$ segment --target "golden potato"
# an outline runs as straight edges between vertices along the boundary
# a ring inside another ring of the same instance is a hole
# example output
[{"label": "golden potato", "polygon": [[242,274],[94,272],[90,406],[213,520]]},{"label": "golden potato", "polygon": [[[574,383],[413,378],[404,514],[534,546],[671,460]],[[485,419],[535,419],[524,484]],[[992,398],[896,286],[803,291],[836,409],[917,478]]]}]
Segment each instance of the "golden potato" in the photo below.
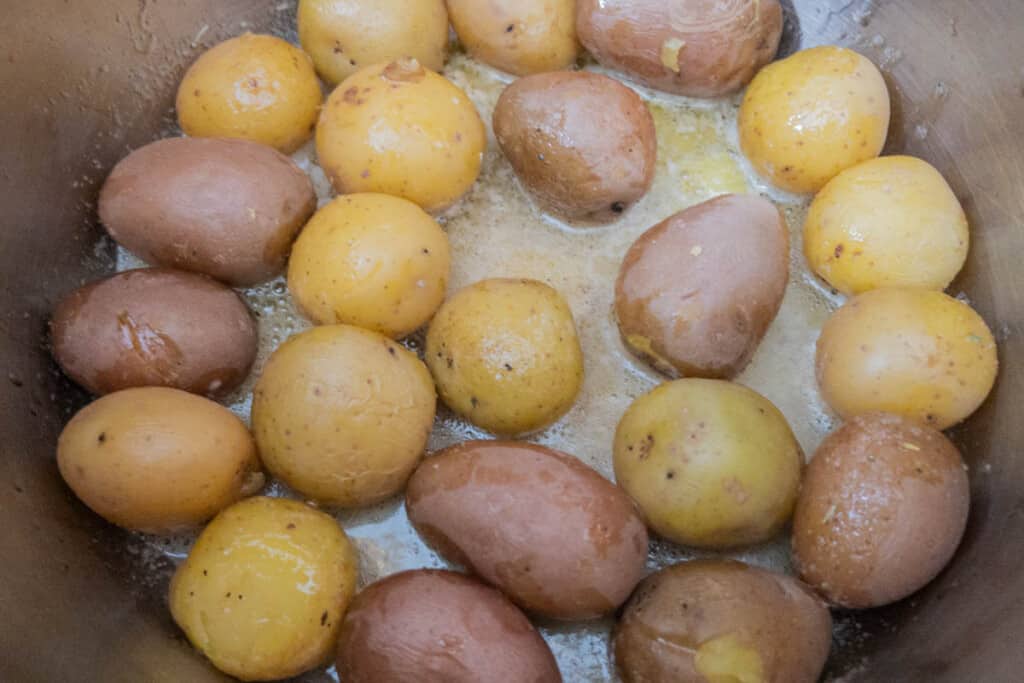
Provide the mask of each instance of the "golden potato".
[{"label": "golden potato", "polygon": [[575,0],[491,0],[484,2],[477,0],[447,0],[452,24],[459,38],[469,53],[481,61],[511,74],[524,75],[569,68],[576,60],[579,48],[575,24]]},{"label": "golden potato", "polygon": [[583,381],[583,357],[571,311],[559,293],[548,285],[534,280],[497,278],[480,281],[459,291],[443,304],[429,327],[426,339],[426,361],[437,384],[440,396],[448,407],[471,422],[495,434],[514,435],[534,431],[553,423],[572,406]]},{"label": "golden potato", "polygon": [[301,494],[328,505],[350,507],[374,504],[401,491],[423,453],[432,427],[436,401],[431,375],[417,356],[381,334],[346,325],[317,327],[291,337],[272,354],[254,390],[252,410],[253,431],[266,468]]},{"label": "golden potato", "polygon": [[414,57],[431,70],[440,71],[444,65],[449,37],[448,14],[443,0],[300,0],[297,9],[298,36],[303,49],[311,56],[317,71],[324,80],[335,85],[363,67],[404,57]]},{"label": "golden potato", "polygon": [[866,412],[882,411],[910,417],[939,429],[945,429],[965,419],[979,407],[993,386],[998,368],[996,343],[984,320],[966,304],[940,292],[905,288],[888,288],[869,291],[855,297],[834,313],[825,324],[817,342],[816,373],[823,397],[840,416],[847,418]]},{"label": "golden potato", "polygon": [[442,76],[424,67],[415,59],[403,58],[390,63],[370,66],[349,77],[332,92],[321,114],[316,131],[317,155],[325,173],[339,193],[378,192],[408,198],[428,211],[438,211],[454,203],[473,185],[479,173],[486,144],[486,131],[478,113],[464,92]]},{"label": "golden potato", "polygon": [[342,620],[355,589],[358,563],[355,550],[346,535],[333,518],[297,501],[277,498],[255,497],[230,507],[217,516],[200,535],[185,562],[178,569],[171,582],[169,599],[172,616],[194,646],[220,670],[245,681],[262,681],[289,678],[325,663],[333,654]]},{"label": "golden potato", "polygon": [[803,460],[801,450],[784,416],[770,401],[744,386],[725,381],[693,378],[667,382],[632,403],[616,429],[613,452],[616,479],[639,505],[652,529],[666,538],[685,545],[709,548],[726,548],[766,541],[778,533],[790,517],[795,505]]},{"label": "golden potato", "polygon": [[942,290],[954,279],[966,260],[969,241],[967,218],[956,196],[939,172],[927,162],[908,156],[888,156],[866,161],[842,172],[826,184],[813,200],[804,225],[804,252],[813,270],[833,287],[848,295],[882,287],[903,286]]},{"label": "golden potato", "polygon": [[405,337],[428,321],[444,299],[450,267],[449,245],[446,234],[434,220],[417,205],[405,199],[381,194],[363,193],[340,196],[319,210],[306,226],[294,246],[289,263],[288,286],[299,307],[318,324],[344,323],[366,328],[394,338]]},{"label": "golden potato", "polygon": [[163,387],[131,388],[111,393],[80,410],[65,427],[58,440],[57,463],[62,476],[78,497],[96,513],[120,527],[154,533],[175,533],[200,525],[230,504],[261,489],[264,482],[252,437],[240,419],[217,403],[181,390]]},{"label": "golden potato", "polygon": [[861,162],[878,156],[885,144],[890,118],[890,100],[883,77],[871,61],[850,49],[831,46],[823,46],[803,50],[763,68],[749,85],[739,111],[738,122],[741,148],[759,173],[777,187],[797,193],[815,192],[840,172]]},{"label": "golden potato", "polygon": [[176,103],[179,125],[187,135],[195,137],[220,137],[248,139],[268,145],[286,153],[292,153],[312,136],[322,98],[322,91],[309,56],[289,43],[277,37],[247,33],[218,44],[200,56],[187,71],[178,89]]}]

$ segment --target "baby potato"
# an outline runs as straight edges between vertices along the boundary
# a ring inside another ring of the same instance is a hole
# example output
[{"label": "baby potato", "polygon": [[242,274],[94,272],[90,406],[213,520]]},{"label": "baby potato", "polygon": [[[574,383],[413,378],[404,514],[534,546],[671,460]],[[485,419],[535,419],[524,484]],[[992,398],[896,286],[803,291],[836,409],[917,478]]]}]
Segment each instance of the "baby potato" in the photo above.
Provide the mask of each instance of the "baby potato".
[{"label": "baby potato", "polygon": [[316,148],[320,164],[338,193],[379,192],[409,199],[428,211],[435,212],[450,206],[472,186],[479,173],[486,144],[486,131],[478,113],[464,92],[442,76],[424,67],[416,59],[402,58],[394,62],[367,67],[349,77],[332,92],[320,117],[316,133]]},{"label": "baby potato", "polygon": [[697,97],[719,97],[739,90],[766,64],[775,56],[781,37],[783,22],[782,5],[776,0],[577,0],[577,29],[582,43],[595,58],[606,67],[619,70],[647,86],[673,93]]},{"label": "baby potato", "polygon": [[591,72],[558,72],[534,75],[519,79],[506,88],[497,102],[493,118],[495,136],[521,182],[546,210],[571,221],[607,222],[615,219],[649,190],[655,174],[657,145],[653,118],[645,104],[635,92],[609,77]]},{"label": "baby potato", "polygon": [[353,683],[376,681],[391,683],[478,683],[482,681],[500,681],[504,683],[561,683],[561,677],[550,649],[526,616],[497,591],[460,573],[442,570],[420,569],[394,574],[372,584],[357,595],[346,615],[341,630],[337,668],[340,680]]},{"label": "baby potato", "polygon": [[244,302],[233,290],[209,278],[182,271],[156,268],[125,271],[78,288],[58,304],[50,324],[54,357],[67,375],[95,395],[138,386],[165,386],[212,396],[224,395],[238,386],[246,377],[257,353],[258,333],[256,323]]},{"label": "baby potato", "polygon": [[434,220],[417,205],[405,199],[381,194],[363,193],[340,196],[319,210],[306,226],[294,246],[288,267],[288,287],[299,307],[318,324],[344,323],[366,328],[394,338],[402,338],[424,325],[444,300],[450,267],[449,245],[446,234]]},{"label": "baby potato", "polygon": [[193,645],[219,669],[243,681],[264,681],[290,678],[325,663],[332,655],[343,616],[355,590],[358,562],[355,550],[336,520],[297,501],[278,498],[255,497],[226,508],[203,530],[184,563],[178,568],[171,582],[169,599],[172,616]]},{"label": "baby potato", "polygon": [[57,444],[57,463],[63,479],[86,505],[109,522],[131,530],[170,534],[184,531],[201,524],[232,503],[261,489],[264,483],[254,442],[246,427],[233,413],[213,401],[176,389],[160,387],[131,388],[109,394],[81,409],[63,429]]},{"label": "baby potato", "polygon": [[969,505],[969,481],[959,451],[941,432],[903,417],[880,412],[853,417],[825,439],[809,463],[794,517],[793,540],[794,561],[801,577],[836,605],[851,608],[876,607],[902,599],[928,584],[950,560],[965,530]]},{"label": "baby potato", "polygon": [[310,55],[318,73],[328,83],[337,84],[362,67],[403,57],[412,57],[434,71],[440,71],[444,65],[449,37],[448,14],[443,0],[300,0],[297,9],[298,36],[303,49]]},{"label": "baby potato", "polygon": [[559,293],[548,285],[534,280],[497,278],[480,281],[457,292],[443,304],[427,330],[425,359],[437,385],[440,397],[449,408],[477,426],[499,435],[524,434],[547,426],[559,419],[573,404],[583,382],[583,357],[571,311]]},{"label": "baby potato", "polygon": [[886,140],[890,116],[889,95],[882,75],[871,61],[850,49],[831,46],[823,46],[803,50],[767,66],[758,73],[746,91],[738,116],[740,146],[758,172],[778,188],[797,193],[816,192],[841,171],[879,155]]},{"label": "baby potato", "polygon": [[789,275],[789,234],[780,212],[769,200],[747,195],[724,195],[681,211],[648,230],[635,241],[623,260],[616,283],[615,312],[622,339],[630,351],[669,377],[688,376],[731,379],[748,364],[781,306]]},{"label": "baby potato", "polygon": [[956,196],[939,172],[927,162],[908,156],[887,156],[867,161],[841,172],[818,193],[811,204],[804,226],[804,252],[813,270],[833,287],[847,295],[881,287],[902,286],[941,290],[946,288],[963,266],[967,256],[969,239],[967,218]]},{"label": "baby potato", "polygon": [[891,288],[868,291],[850,300],[828,319],[817,342],[816,357],[816,376],[823,396],[830,406],[845,419],[865,412],[882,411],[910,417],[939,429],[945,429],[965,419],[979,407],[993,387],[998,367],[996,343],[984,320],[966,304],[940,292],[914,289]]},{"label": "baby potato", "polygon": [[297,491],[321,503],[343,507],[369,506],[401,491],[423,453],[432,428],[436,399],[429,372],[416,355],[378,333],[346,325],[320,326],[291,337],[272,354],[253,392],[252,427],[266,469]]},{"label": "baby potato", "polygon": [[178,89],[176,103],[179,125],[186,134],[193,137],[221,137],[246,139],[266,144],[286,154],[292,153],[312,136],[322,99],[322,92],[310,57],[286,41],[273,36],[246,33],[216,45],[201,55],[187,71]]},{"label": "baby potato", "polygon": [[788,521],[795,505],[803,460],[801,450],[784,416],[770,401],[746,387],[721,380],[683,379],[665,383],[633,402],[618,425],[612,450],[616,479],[639,505],[652,529],[669,540],[686,545],[705,548],[728,548],[765,541],[776,535]]},{"label": "baby potato", "polygon": [[815,683],[823,671],[831,645],[832,619],[826,606],[805,586],[793,578],[731,560],[694,560],[670,566],[648,577],[640,584],[624,611],[613,636],[614,658],[624,683],[665,682],[682,683]]},{"label": "baby potato", "polygon": [[447,0],[452,24],[460,40],[470,54],[485,63],[515,75],[524,75],[569,68],[575,63],[579,47],[576,35],[574,9],[576,0],[490,0],[483,2],[476,0]]}]

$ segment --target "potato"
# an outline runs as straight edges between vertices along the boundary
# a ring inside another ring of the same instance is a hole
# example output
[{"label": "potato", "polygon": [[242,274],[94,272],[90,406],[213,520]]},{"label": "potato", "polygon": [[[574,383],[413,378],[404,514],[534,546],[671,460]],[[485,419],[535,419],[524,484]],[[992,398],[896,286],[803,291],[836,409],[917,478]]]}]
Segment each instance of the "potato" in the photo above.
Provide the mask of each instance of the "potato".
[{"label": "potato", "polygon": [[779,45],[783,21],[779,0],[599,0],[577,0],[577,28],[581,41],[595,58],[606,67],[622,71],[645,85],[668,92],[697,97],[716,97],[737,91],[745,85],[759,69],[773,59]]},{"label": "potato", "polygon": [[967,218],[957,198],[939,172],[927,162],[908,156],[888,156],[866,161],[842,172],[830,181],[814,198],[804,224],[804,251],[811,268],[834,288],[846,294],[854,294],[881,287],[904,286],[941,290],[946,288],[963,266],[967,256],[969,239]]},{"label": "potato", "polygon": [[485,63],[512,74],[523,75],[569,68],[575,63],[579,47],[576,35],[574,9],[576,0],[490,0],[483,2],[476,0],[447,0],[452,24],[460,40],[470,54]]},{"label": "potato", "polygon": [[797,496],[803,460],[801,450],[784,416],[771,402],[747,387],[721,380],[683,379],[665,383],[634,401],[620,421],[614,437],[613,458],[616,480],[638,503],[650,527],[661,536],[681,544],[705,548],[728,548],[766,541],[779,533],[791,516]]},{"label": "potato", "polygon": [[301,494],[325,504],[343,507],[364,506],[379,502],[401,491],[424,451],[432,428],[436,399],[429,372],[416,355],[378,333],[345,325],[317,327],[289,338],[271,356],[253,393],[252,425],[260,453],[268,470]]},{"label": "potato", "polygon": [[450,561],[467,566],[526,610],[554,619],[581,620],[604,616],[624,602],[643,575],[648,546],[647,531],[626,493],[572,456],[526,442],[470,441],[446,449],[428,458],[413,474],[406,493],[406,510],[414,527]]},{"label": "potato", "polygon": [[325,663],[333,652],[343,616],[355,590],[358,561],[352,544],[334,519],[299,502],[278,498],[256,497],[237,504],[220,513],[200,535],[190,553],[172,579],[169,599],[172,616],[193,645],[221,670],[246,682],[289,678]]},{"label": "potato", "polygon": [[413,57],[432,70],[439,71],[444,67],[449,37],[448,16],[444,0],[299,0],[297,12],[298,36],[303,49],[310,55],[318,73],[328,83],[337,84],[362,67],[403,57]]},{"label": "potato", "polygon": [[478,113],[464,92],[442,76],[424,67],[416,59],[403,58],[393,62],[367,67],[350,76],[332,92],[320,117],[316,133],[316,147],[320,164],[338,193],[377,192],[399,196],[413,201],[428,211],[440,211],[457,201],[474,183],[479,173],[486,144],[486,131]]},{"label": "potato", "polygon": [[966,468],[956,447],[939,431],[902,417],[881,412],[855,416],[823,441],[808,467],[794,518],[793,535],[794,561],[802,577],[834,604],[849,608],[871,608],[897,601],[917,591],[934,578],[953,556],[966,526],[970,495]]},{"label": "potato", "polygon": [[265,144],[287,154],[295,151],[312,136],[322,100],[322,92],[310,57],[286,41],[273,36],[245,33],[215,46],[202,54],[187,71],[177,91],[176,104],[179,125],[186,134],[193,137],[213,137],[240,138]]},{"label": "potato", "polygon": [[504,683],[560,683],[562,679],[550,649],[524,614],[498,592],[460,573],[442,570],[420,569],[393,574],[371,585],[357,595],[345,617],[341,630],[337,668],[340,680],[353,683],[380,681],[391,683],[477,683],[481,681],[500,681]]},{"label": "potato", "polygon": [[795,193],[816,192],[841,171],[878,156],[885,144],[890,118],[890,102],[885,82],[880,72],[868,59],[849,49],[831,46],[823,46],[803,50],[767,66],[756,75],[746,92],[738,114],[740,146],[756,170],[776,187]]},{"label": "potato", "polygon": [[667,681],[678,683],[812,683],[818,681],[830,651],[832,623],[828,610],[810,590],[791,577],[729,560],[696,560],[670,566],[648,577],[638,588],[616,627],[613,643],[616,664],[624,683]]},{"label": "potato", "polygon": [[448,238],[437,223],[417,205],[407,200],[382,194],[364,193],[340,196],[319,210],[306,226],[294,246],[288,267],[288,287],[298,306],[318,324],[345,323],[367,328],[395,338],[405,337],[426,323],[441,304],[446,292],[450,266]]},{"label": "potato", "polygon": [[724,195],[677,213],[643,233],[626,254],[616,282],[615,311],[620,332],[628,349],[666,375],[729,378],[744,370],[779,310],[787,285],[789,269],[789,235],[782,216],[771,202],[756,196]]},{"label": "potato", "polygon": [[147,263],[204,273],[235,286],[247,286],[270,280],[283,269],[293,239],[317,206],[312,182],[290,159],[263,145],[242,140],[174,138],[158,141],[135,150],[116,165],[101,189],[98,208],[100,217],[113,238]]},{"label": "potato", "polygon": [[494,110],[493,125],[497,140],[520,180],[542,208],[570,221],[605,222],[613,220],[647,193],[654,178],[657,148],[653,117],[637,93],[607,76],[586,72],[558,72],[530,76],[517,80],[503,91]]},{"label": "potato", "polygon": [[78,497],[92,510],[113,524],[129,529],[153,533],[178,533],[199,525],[230,504],[261,489],[264,483],[253,439],[243,423],[227,409],[207,399],[180,390],[162,387],[131,388],[106,395],[80,410],[65,427],[57,444],[57,462],[61,475]]},{"label": "potato", "polygon": [[583,358],[571,311],[559,293],[544,283],[526,279],[488,279],[473,284],[457,292],[443,304],[428,329],[425,347],[425,359],[445,404],[455,412],[474,424],[496,434],[507,435],[523,434],[543,428],[558,420],[573,404],[583,382]]},{"label": "potato", "polygon": [[993,387],[998,367],[996,343],[984,320],[966,304],[940,292],[923,290],[893,288],[867,291],[849,301],[828,319],[817,342],[816,373],[821,393],[829,405],[844,419],[866,412],[883,411],[910,417],[939,429],[945,429],[965,419],[979,407]]},{"label": "potato", "polygon": [[50,324],[54,357],[67,375],[95,395],[133,387],[164,386],[212,396],[224,395],[237,387],[246,377],[257,353],[257,324],[243,301],[231,289],[203,276],[176,270],[155,268],[126,271],[83,286],[65,297],[56,308]]}]

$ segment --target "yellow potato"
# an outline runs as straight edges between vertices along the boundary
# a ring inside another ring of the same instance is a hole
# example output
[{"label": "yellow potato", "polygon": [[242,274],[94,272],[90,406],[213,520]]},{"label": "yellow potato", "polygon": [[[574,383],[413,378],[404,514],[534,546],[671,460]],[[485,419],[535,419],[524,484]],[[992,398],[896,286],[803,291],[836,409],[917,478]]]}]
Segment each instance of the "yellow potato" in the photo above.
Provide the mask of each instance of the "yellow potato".
[{"label": "yellow potato", "polygon": [[844,418],[875,411],[890,412],[918,420],[939,429],[945,429],[965,419],[979,407],[993,386],[998,366],[996,344],[984,320],[966,304],[940,292],[919,289],[889,288],[869,291],[855,297],[834,313],[826,323],[817,342],[816,371],[822,394],[831,407]]},{"label": "yellow potato", "polygon": [[458,0],[447,0],[453,28],[468,52],[481,61],[512,74],[523,75],[567,69],[574,64],[579,50],[575,22],[576,0]]},{"label": "yellow potato", "polygon": [[305,227],[293,249],[289,263],[288,286],[299,307],[318,324],[344,323],[370,329],[394,338],[405,337],[428,321],[444,299],[450,267],[448,238],[437,223],[417,205],[407,200],[383,194],[364,193],[340,196],[319,210]]},{"label": "yellow potato", "polygon": [[286,153],[292,153],[312,136],[322,98],[322,92],[309,56],[286,41],[272,36],[247,33],[218,44],[200,56],[187,71],[178,89],[176,103],[179,125],[187,135],[195,137],[220,137],[248,139],[268,145]]},{"label": "yellow potato", "polygon": [[573,405],[583,381],[583,358],[571,311],[560,293],[542,282],[522,279],[490,279],[475,283],[459,291],[443,304],[429,327],[426,342],[426,361],[435,380],[442,400],[454,411],[476,425],[496,434],[513,435],[534,431],[553,423]]},{"label": "yellow potato", "polygon": [[311,56],[318,72],[328,83],[339,83],[362,67],[403,57],[414,57],[431,70],[440,71],[444,65],[449,37],[448,16],[444,0],[299,0],[297,12],[298,36],[303,49]]},{"label": "yellow potato", "polygon": [[850,49],[824,46],[800,51],[761,70],[750,84],[740,107],[738,120],[741,148],[759,173],[777,187],[797,193],[815,192],[841,171],[880,154],[886,139],[890,116],[889,95],[882,75],[868,59]]},{"label": "yellow potato", "polygon": [[967,255],[969,240],[967,219],[957,198],[939,172],[925,161],[907,156],[889,156],[867,161],[844,171],[831,180],[814,198],[804,225],[804,250],[810,266],[834,288],[846,294],[854,294],[881,287],[904,286],[942,290],[950,283],[962,267]]},{"label": "yellow potato", "polygon": [[790,518],[796,502],[803,460],[801,450],[784,416],[770,401],[744,386],[726,381],[694,378],[667,382],[633,402],[616,429],[613,458],[616,480],[637,501],[651,528],[665,538],[686,545],[709,548],[726,548],[766,541],[776,535]]},{"label": "yellow potato", "polygon": [[416,60],[403,58],[395,62],[368,67],[349,77],[332,92],[320,117],[316,132],[316,148],[321,165],[338,193],[377,192],[405,197],[429,211],[438,211],[452,204],[470,188],[478,176],[486,143],[486,131],[478,113],[464,92],[442,76],[420,65]]},{"label": "yellow potato", "polygon": [[169,601],[173,618],[184,631],[191,643],[222,671],[245,681],[262,681],[289,678],[325,663],[333,655],[342,620],[355,590],[358,562],[355,550],[336,520],[297,501],[256,496],[226,509],[206,527],[171,582]]},{"label": "yellow potato", "polygon": [[435,391],[427,367],[412,353],[381,334],[346,325],[330,325],[311,329],[290,338],[272,354],[255,388],[252,409],[253,431],[266,468],[295,490],[321,503],[344,507],[370,505],[399,493],[423,454],[432,427],[436,402]]},{"label": "yellow potato", "polygon": [[244,424],[233,413],[211,400],[177,389],[158,387],[125,389],[107,395],[80,410],[65,427],[58,441],[57,458],[60,473],[77,496],[96,513],[120,527],[154,533],[175,533],[200,525],[230,504],[261,489],[264,482],[253,440]]}]

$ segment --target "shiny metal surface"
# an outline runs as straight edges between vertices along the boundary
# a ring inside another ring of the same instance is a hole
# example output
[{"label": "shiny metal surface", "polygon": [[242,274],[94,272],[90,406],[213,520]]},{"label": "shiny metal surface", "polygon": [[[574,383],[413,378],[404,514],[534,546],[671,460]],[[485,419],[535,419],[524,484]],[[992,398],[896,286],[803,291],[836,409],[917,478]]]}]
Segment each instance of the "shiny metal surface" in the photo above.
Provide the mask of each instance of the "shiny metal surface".
[{"label": "shiny metal surface", "polygon": [[[175,84],[185,65],[203,48],[240,31],[282,29],[292,23],[294,6],[274,0],[107,0],[100,2],[7,2],[0,15],[0,216],[0,426],[0,681],[224,681],[180,639],[163,608],[160,587],[147,585],[135,559],[123,556],[120,534],[88,514],[61,483],[53,459],[55,439],[70,410],[85,398],[57,374],[45,348],[45,321],[57,297],[112,267],[109,244],[99,246],[93,201],[103,176],[124,153],[159,136],[169,126]],[[1001,375],[991,399],[955,436],[971,466],[973,505],[966,538],[950,568],[924,592],[896,606],[850,618],[829,671],[851,681],[1008,682],[1022,679],[1024,652],[1018,643],[1024,632],[1024,479],[1024,421],[1017,416],[1024,396],[1024,140],[1024,5],[1018,0],[963,3],[956,0],[798,0],[791,4],[783,52],[826,42],[855,46],[880,64],[892,88],[895,115],[888,149],[927,158],[945,174],[969,213],[973,242],[968,266],[950,291],[964,291],[995,331],[1000,344]]]}]

